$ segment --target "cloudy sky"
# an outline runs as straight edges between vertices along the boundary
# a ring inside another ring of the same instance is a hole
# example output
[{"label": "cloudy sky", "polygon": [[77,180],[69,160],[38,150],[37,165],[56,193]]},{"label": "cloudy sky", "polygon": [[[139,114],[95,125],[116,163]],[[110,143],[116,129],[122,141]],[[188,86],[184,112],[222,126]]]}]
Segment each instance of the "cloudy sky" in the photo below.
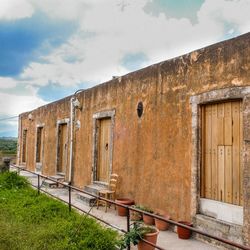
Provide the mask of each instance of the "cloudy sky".
[{"label": "cloudy sky", "polygon": [[71,94],[79,88],[87,88],[110,79],[114,76],[122,75],[138,69],[194,50],[250,31],[250,0],[0,0],[0,136],[17,136],[17,118],[6,120],[6,118],[13,117],[20,113]]}]

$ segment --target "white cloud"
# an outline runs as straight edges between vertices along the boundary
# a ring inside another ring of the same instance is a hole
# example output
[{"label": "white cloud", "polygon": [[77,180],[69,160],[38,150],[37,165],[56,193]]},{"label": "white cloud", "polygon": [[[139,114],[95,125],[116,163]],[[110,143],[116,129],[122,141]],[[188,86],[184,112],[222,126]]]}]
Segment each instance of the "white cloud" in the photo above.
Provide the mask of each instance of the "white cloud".
[{"label": "white cloud", "polygon": [[77,19],[84,14],[84,13],[88,8],[88,2],[93,2],[93,0],[92,1],[80,0],[73,0],[75,1],[69,0],[30,0],[30,1],[37,9],[42,11],[46,13],[50,18],[58,18],[68,20],[75,20]]},{"label": "white cloud", "polygon": [[[197,24],[192,24],[189,19],[184,18],[180,19],[168,18],[163,14],[153,16],[144,12],[143,8],[149,0],[125,0],[121,1],[113,0],[45,0],[41,1],[31,0],[9,0],[12,9],[20,2],[24,4],[21,10],[26,6],[26,15],[32,15],[33,8],[46,12],[50,17],[71,20],[79,22],[79,28],[74,36],[47,56],[43,57],[43,63],[31,62],[24,70],[20,76],[21,82],[25,82],[30,85],[44,86],[50,83],[56,83],[62,86],[75,86],[83,82],[99,83],[109,79],[114,75],[123,75],[129,71],[121,65],[121,61],[126,54],[144,53],[148,59],[144,66],[174,57],[219,41],[227,34],[233,35],[235,31],[242,33],[250,30],[248,14],[250,10],[250,0],[206,0],[197,14],[198,20]],[[14,86],[15,82],[7,78],[1,78],[0,83],[0,88],[6,88],[7,85]],[[86,36],[86,32],[90,32],[91,36]],[[8,1],[4,1],[6,7]]]},{"label": "white cloud", "polygon": [[34,8],[32,6],[28,1],[29,0],[1,0],[0,3],[0,19],[15,20],[15,19],[28,18],[32,16],[34,12]]},{"label": "white cloud", "polygon": [[[143,8],[148,0],[131,1],[133,0],[120,1],[114,0],[102,1],[78,0],[74,1],[64,0],[47,0],[43,1],[32,1],[36,6],[40,8],[51,16],[69,19],[78,19],[80,27],[76,34],[67,41],[68,42],[56,49],[48,56],[43,59],[48,63],[31,63],[24,71],[22,75],[22,79],[29,79],[36,84],[43,86],[50,82],[57,83],[63,86],[69,86],[83,82],[100,82],[111,79],[112,75],[121,75],[129,72],[121,64],[122,58],[129,53],[144,53],[148,59],[147,64],[150,64],[183,54],[198,48],[203,47],[221,40],[225,34],[232,34],[237,29],[240,33],[249,31],[249,22],[248,13],[250,13],[250,0],[206,0],[198,13],[198,23],[192,24],[189,19],[183,18],[181,19],[169,18],[162,14],[158,16],[152,16],[144,12]],[[225,29],[225,23],[230,25],[227,31]],[[92,35],[86,38],[86,32],[90,32]],[[67,60],[70,58],[75,60]]]},{"label": "white cloud", "polygon": [[4,93],[0,93],[0,105],[1,109],[0,112],[1,114],[12,115],[16,115],[21,113],[27,111],[34,109],[42,105],[46,104],[46,102],[36,96],[23,96],[8,94]]},{"label": "white cloud", "polygon": [[[205,25],[211,23],[219,25],[224,25],[225,23],[235,25],[240,33],[250,32],[250,21],[249,17],[250,9],[250,0],[230,0],[232,1],[224,0],[206,0],[198,13],[199,23]],[[230,31],[230,27],[228,31]]]},{"label": "white cloud", "polygon": [[0,77],[0,89],[5,89],[12,88],[16,87],[16,82],[13,78],[5,77]]}]

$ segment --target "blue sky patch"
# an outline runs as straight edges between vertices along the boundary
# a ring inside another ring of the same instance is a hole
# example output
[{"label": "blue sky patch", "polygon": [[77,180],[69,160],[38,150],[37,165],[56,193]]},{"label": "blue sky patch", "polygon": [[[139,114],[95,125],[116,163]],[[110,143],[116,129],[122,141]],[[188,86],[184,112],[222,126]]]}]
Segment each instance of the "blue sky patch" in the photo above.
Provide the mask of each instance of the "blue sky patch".
[{"label": "blue sky patch", "polygon": [[63,86],[53,83],[51,83],[45,86],[40,87],[37,93],[39,97],[48,102],[52,102],[53,101],[58,100],[67,96],[69,96],[75,93],[75,91],[79,90],[80,89],[87,89],[92,87],[98,83],[91,82],[93,83],[89,83],[85,82],[86,83],[78,84],[77,86],[73,87],[71,86],[67,87]]},{"label": "blue sky patch", "polygon": [[[0,114],[0,137],[7,136],[15,136],[16,138],[17,134],[17,126],[18,118],[13,118],[9,120],[3,120],[7,118],[7,116],[5,115]],[[14,125],[9,123],[10,121],[15,122],[16,122],[16,125]]]},{"label": "blue sky patch", "polygon": [[139,69],[142,67],[144,63],[148,61],[148,59],[146,55],[144,53],[140,52],[138,53],[128,54],[123,57],[121,61],[122,66],[124,66],[127,70],[132,71]]},{"label": "blue sky patch", "polygon": [[238,29],[237,25],[233,24],[235,23],[229,22],[224,22],[224,35],[221,39],[221,40],[230,39],[236,36],[240,35],[240,33]]},{"label": "blue sky patch", "polygon": [[59,85],[55,84],[50,84],[39,88],[38,93],[37,93],[39,97],[40,97],[44,100],[49,102],[57,100],[62,98],[66,96],[68,96],[74,94],[74,91],[77,90],[77,86],[75,90],[72,89],[72,87],[63,87]]},{"label": "blue sky patch", "polygon": [[0,59],[0,76],[16,76],[21,73],[25,66],[29,65],[29,62],[38,60],[40,55],[45,55],[49,53],[51,49],[59,46],[68,39],[71,34],[76,30],[77,26],[73,23],[60,20],[52,20],[43,14],[39,13],[29,18],[13,21],[1,21],[0,24]]},{"label": "blue sky patch", "polygon": [[206,0],[180,0],[176,1],[170,0],[152,0],[154,1],[148,3],[144,8],[145,11],[153,15],[160,15],[158,14],[163,13],[169,18],[185,18],[183,17],[190,19],[191,22],[195,23],[197,20],[197,13],[200,8],[204,2]]}]

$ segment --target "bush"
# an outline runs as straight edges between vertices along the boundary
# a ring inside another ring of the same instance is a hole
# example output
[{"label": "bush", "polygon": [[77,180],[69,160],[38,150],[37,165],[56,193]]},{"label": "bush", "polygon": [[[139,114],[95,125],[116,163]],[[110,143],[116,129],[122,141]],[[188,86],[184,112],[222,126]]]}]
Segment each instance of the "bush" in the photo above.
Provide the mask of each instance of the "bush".
[{"label": "bush", "polygon": [[0,188],[3,189],[14,189],[27,188],[29,185],[29,183],[26,178],[20,176],[15,172],[5,172],[0,174]]}]

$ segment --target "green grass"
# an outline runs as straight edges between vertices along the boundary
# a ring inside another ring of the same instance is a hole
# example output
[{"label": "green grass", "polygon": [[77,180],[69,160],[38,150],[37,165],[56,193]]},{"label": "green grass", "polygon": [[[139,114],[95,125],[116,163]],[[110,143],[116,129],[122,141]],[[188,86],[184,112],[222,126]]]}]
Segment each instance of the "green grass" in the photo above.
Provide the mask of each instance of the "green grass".
[{"label": "green grass", "polygon": [[110,250],[115,249],[118,237],[117,232],[103,227],[91,218],[79,214],[75,211],[69,213],[68,208],[65,204],[50,198],[43,194],[38,195],[36,190],[32,189],[25,178],[19,176],[15,173],[4,173],[0,175],[0,249],[3,250],[60,250],[76,250],[83,249]]}]

